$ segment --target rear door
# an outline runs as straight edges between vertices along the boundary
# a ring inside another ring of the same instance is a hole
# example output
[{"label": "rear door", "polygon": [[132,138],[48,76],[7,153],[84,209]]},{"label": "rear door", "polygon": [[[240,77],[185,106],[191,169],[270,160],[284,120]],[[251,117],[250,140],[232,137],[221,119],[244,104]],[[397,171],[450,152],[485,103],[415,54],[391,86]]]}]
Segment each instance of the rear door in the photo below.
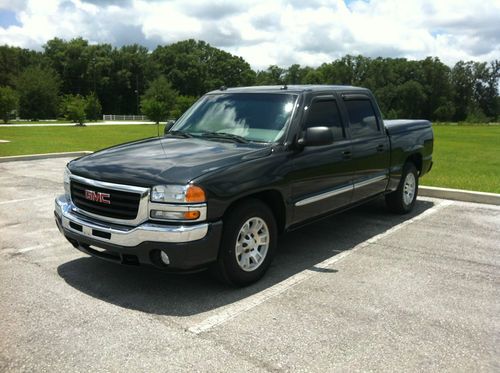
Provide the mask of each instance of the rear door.
[{"label": "rear door", "polygon": [[343,97],[348,121],[352,147],[353,161],[352,165],[354,172],[354,187],[353,202],[355,202],[385,191],[388,182],[390,159],[390,146],[389,141],[384,129],[382,119],[370,96],[363,94],[344,94]]},{"label": "rear door", "polygon": [[306,147],[293,155],[293,170],[291,174],[292,198],[294,205],[294,223],[302,221],[341,207],[350,203],[352,196],[351,147],[340,113],[336,96],[332,95],[319,95],[312,98],[305,112],[305,117],[301,130],[311,127],[324,126],[331,128],[334,141],[331,145]]}]

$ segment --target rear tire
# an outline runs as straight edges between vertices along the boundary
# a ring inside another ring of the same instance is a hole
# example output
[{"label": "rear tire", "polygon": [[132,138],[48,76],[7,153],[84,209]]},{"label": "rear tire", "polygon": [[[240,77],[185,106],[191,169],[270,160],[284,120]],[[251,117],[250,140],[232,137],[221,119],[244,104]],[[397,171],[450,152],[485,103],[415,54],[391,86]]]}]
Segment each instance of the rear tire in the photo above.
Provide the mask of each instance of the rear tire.
[{"label": "rear tire", "polygon": [[401,180],[398,186],[397,190],[385,196],[386,204],[390,211],[400,214],[405,214],[410,212],[413,208],[415,204],[418,193],[418,171],[413,163],[409,163],[404,164]]},{"label": "rear tire", "polygon": [[259,280],[266,272],[274,256],[277,244],[277,227],[273,213],[267,205],[256,199],[248,199],[238,204],[228,212],[224,218],[224,226],[218,260],[211,268],[212,272],[221,280],[235,286],[247,286]]}]

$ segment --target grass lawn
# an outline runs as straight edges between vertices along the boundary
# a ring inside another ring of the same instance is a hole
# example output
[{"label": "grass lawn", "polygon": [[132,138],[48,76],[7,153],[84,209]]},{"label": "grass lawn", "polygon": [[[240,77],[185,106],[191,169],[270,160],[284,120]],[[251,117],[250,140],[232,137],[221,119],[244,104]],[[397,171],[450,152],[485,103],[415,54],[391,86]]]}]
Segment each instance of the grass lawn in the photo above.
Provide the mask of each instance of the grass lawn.
[{"label": "grass lawn", "polygon": [[[41,120],[37,121],[21,120],[12,120],[5,124],[54,124],[64,123],[68,123],[72,122],[66,119],[58,119],[56,120]],[[102,120],[97,121],[88,122],[91,123],[102,122]]]},{"label": "grass lawn", "polygon": [[[9,140],[9,143],[0,143],[0,156],[46,153],[75,151],[84,150],[97,150],[117,144],[157,135],[157,125],[141,124],[139,125],[122,125],[78,127],[74,126],[46,127],[0,127],[0,140]],[[163,133],[163,128],[160,124],[160,133]]]},{"label": "grass lawn", "polygon": [[[434,157],[434,165],[432,171],[421,179],[421,184],[426,185],[500,193],[500,125],[491,126],[479,125],[474,126],[466,125],[439,125],[434,125],[435,136]],[[0,140],[10,140],[10,143],[0,143],[0,156],[87,150],[96,150],[116,144],[157,135],[157,125],[141,124],[143,125],[71,127],[0,127]],[[160,134],[164,128],[160,126]]]},{"label": "grass lawn", "polygon": [[430,173],[424,176],[421,181],[421,185],[436,186],[496,193],[500,193],[500,125],[439,125],[433,125],[435,135],[434,152],[434,166]]}]

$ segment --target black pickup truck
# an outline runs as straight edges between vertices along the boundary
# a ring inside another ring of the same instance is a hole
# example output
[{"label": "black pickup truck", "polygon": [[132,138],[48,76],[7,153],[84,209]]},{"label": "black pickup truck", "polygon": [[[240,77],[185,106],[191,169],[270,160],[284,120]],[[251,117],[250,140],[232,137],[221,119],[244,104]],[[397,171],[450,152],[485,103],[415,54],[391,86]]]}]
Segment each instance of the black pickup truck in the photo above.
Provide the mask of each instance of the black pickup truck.
[{"label": "black pickup truck", "polygon": [[88,254],[119,263],[133,265],[150,265],[170,271],[187,271],[209,268],[223,280],[240,287],[256,281],[267,271],[275,253],[278,235],[313,221],[384,195],[389,209],[398,213],[407,213],[413,208],[417,195],[419,178],[432,168],[433,132],[430,122],[425,120],[402,120],[384,121],[374,97],[368,89],[345,86],[304,86],[275,86],[222,89],[205,94],[160,137],[150,138],[105,149],[69,162],[64,175],[65,194],[55,200],[55,219],[60,230],[74,247]]}]

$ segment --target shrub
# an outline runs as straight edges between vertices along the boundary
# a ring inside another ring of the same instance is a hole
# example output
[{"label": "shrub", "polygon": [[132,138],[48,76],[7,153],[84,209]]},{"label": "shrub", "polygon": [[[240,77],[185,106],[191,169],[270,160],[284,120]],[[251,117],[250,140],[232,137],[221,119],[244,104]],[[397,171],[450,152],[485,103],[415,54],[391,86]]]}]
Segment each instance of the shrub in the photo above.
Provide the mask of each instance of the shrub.
[{"label": "shrub", "polygon": [[100,117],[102,108],[98,98],[96,94],[92,93],[86,97],[85,102],[85,114],[87,119],[90,120],[95,121],[99,119]]},{"label": "shrub", "polygon": [[79,95],[67,95],[63,100],[62,108],[65,118],[71,121],[76,123],[78,125],[83,126],[86,118],[85,110],[86,108],[86,99]]},{"label": "shrub", "polygon": [[17,110],[19,101],[19,98],[16,92],[12,88],[5,86],[7,87],[0,87],[0,115],[4,123],[8,123],[9,120],[13,112]]}]

